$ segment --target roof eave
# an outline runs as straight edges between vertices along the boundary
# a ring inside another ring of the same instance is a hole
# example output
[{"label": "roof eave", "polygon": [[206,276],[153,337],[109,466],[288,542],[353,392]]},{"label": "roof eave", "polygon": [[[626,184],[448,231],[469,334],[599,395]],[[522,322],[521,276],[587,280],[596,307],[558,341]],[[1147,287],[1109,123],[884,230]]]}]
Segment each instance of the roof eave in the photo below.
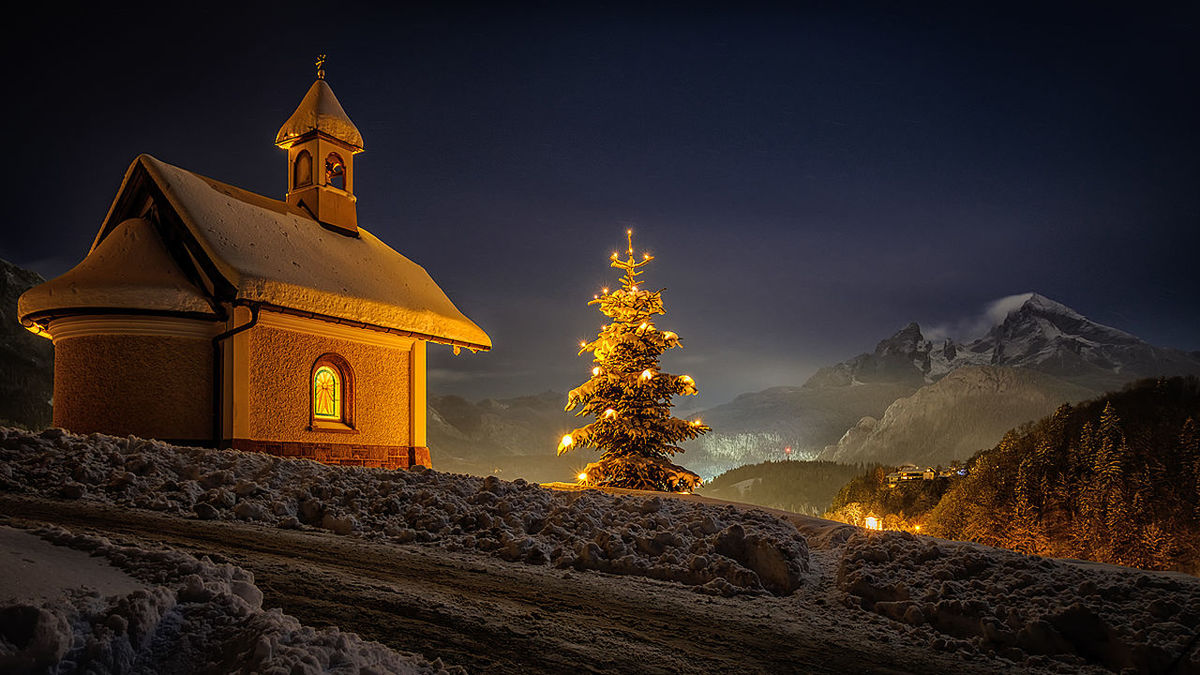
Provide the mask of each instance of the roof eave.
[{"label": "roof eave", "polygon": [[253,305],[270,311],[323,321],[330,323],[355,327],[405,337],[411,337],[454,347],[466,348],[474,352],[485,351],[490,351],[491,345],[478,343],[390,327],[349,319],[322,314],[306,310],[301,310],[267,302],[238,300],[232,304],[247,306]]}]

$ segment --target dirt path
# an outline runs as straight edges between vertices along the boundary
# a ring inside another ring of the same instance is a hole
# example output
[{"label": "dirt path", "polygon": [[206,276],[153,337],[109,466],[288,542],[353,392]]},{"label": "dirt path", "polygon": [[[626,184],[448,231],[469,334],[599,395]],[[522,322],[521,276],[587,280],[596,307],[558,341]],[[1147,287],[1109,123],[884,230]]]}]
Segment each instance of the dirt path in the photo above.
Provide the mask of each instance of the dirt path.
[{"label": "dirt path", "polygon": [[677,584],[508,563],[483,556],[448,553],[431,547],[394,545],[312,531],[289,531],[237,523],[195,520],[96,504],[0,495],[0,514],[19,524],[48,523],[148,545],[158,542],[251,570],[265,595],[264,607],[279,607],[311,626],[334,625],[402,651],[414,652],[481,673],[637,672],[642,673],[881,673],[1002,672],[1000,663],[970,661],[905,643],[894,625],[872,614],[843,607],[831,583],[833,557],[815,553],[813,584],[790,597],[715,598],[697,594]]}]

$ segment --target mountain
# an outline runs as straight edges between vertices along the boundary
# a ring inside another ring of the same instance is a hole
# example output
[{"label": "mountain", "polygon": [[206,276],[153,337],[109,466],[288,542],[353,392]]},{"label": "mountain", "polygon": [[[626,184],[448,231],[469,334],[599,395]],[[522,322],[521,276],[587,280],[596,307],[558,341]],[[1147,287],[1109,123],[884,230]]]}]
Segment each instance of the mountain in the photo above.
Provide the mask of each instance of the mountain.
[{"label": "mountain", "polygon": [[805,384],[805,388],[819,388],[824,389],[878,383],[906,384],[914,389],[928,383],[938,372],[942,363],[958,358],[957,349],[950,340],[940,347],[925,339],[918,324],[914,321],[891,337],[878,343],[873,353],[865,353],[843,362],[818,370]]},{"label": "mountain", "polygon": [[549,391],[537,395],[498,400],[488,399],[473,403],[458,396],[431,396],[428,407],[428,442],[435,467],[439,470],[483,475],[496,474],[509,480],[521,477],[533,482],[570,480],[591,458],[580,456],[557,457],[555,452],[559,438],[579,424],[573,414],[563,410],[566,394]]},{"label": "mountain", "polygon": [[26,289],[45,281],[40,275],[0,259],[0,370],[4,375],[0,380],[0,423],[16,423],[36,430],[51,424],[51,402],[53,390],[53,350],[51,342],[24,329],[17,320],[17,300]]},{"label": "mountain", "polygon": [[[1126,332],[1091,321],[1065,305],[1033,292],[1015,297],[1016,307],[982,336],[965,343],[927,340],[915,321],[876,345],[875,350],[819,370],[801,387],[774,388],[740,396],[734,401],[700,414],[717,431],[693,443],[700,447],[693,461],[722,470],[741,464],[779,458],[783,445],[792,445],[797,455],[847,462],[932,462],[964,459],[978,449],[993,445],[1007,429],[1049,413],[1062,401],[1086,399],[1143,377],[1200,374],[1200,354],[1153,346]],[[970,370],[938,387],[949,374]]]},{"label": "mountain", "polygon": [[892,403],[880,418],[865,417],[847,431],[837,443],[826,448],[820,455],[822,459],[840,462],[876,462],[892,465],[907,463],[932,466],[966,458],[980,450],[992,446],[1009,430],[1025,422],[1051,414],[1061,403],[1083,400],[1096,395],[1093,390],[1032,369],[990,366],[966,366],[957,369],[938,381]]},{"label": "mountain", "polygon": [[878,416],[896,399],[913,393],[917,387],[909,382],[876,381],[843,386],[823,386],[779,387],[741,395],[732,401],[701,412],[698,417],[714,428],[713,432],[682,445],[686,451],[680,462],[706,479],[739,466],[775,459],[785,459],[784,447],[793,447],[793,459],[811,459],[827,445],[835,442],[846,430],[865,416]]},{"label": "mountain", "polygon": [[1100,391],[1112,389],[1139,378],[1167,375],[1200,373],[1200,358],[1194,353],[1153,346],[1126,332],[1094,322],[1068,307],[1035,292],[1013,297],[1020,303],[983,336],[965,344],[959,344],[949,339],[939,342],[925,339],[918,324],[914,322],[878,345],[874,353],[860,355],[844,362],[819,370],[805,385],[827,387],[884,381],[913,383],[918,386],[935,382],[956,369],[966,366],[985,365],[1032,369]]},{"label": "mountain", "polygon": [[1034,369],[1100,391],[1111,390],[1136,379],[1156,376],[1200,374],[1200,358],[1194,353],[1153,346],[1130,334],[1092,321],[1066,306],[1031,292],[1023,303],[983,337],[966,346],[958,361],[960,365],[986,357],[991,365]]},{"label": "mountain", "polygon": [[820,370],[801,386],[777,387],[741,395],[732,401],[704,411],[698,415],[715,431],[684,445],[687,451],[683,461],[687,466],[706,478],[743,465],[785,458],[784,448],[793,448],[792,459],[812,459],[863,417],[879,417],[894,400],[911,394],[924,385],[930,348],[915,322],[877,344],[875,352],[862,354],[847,361]]}]

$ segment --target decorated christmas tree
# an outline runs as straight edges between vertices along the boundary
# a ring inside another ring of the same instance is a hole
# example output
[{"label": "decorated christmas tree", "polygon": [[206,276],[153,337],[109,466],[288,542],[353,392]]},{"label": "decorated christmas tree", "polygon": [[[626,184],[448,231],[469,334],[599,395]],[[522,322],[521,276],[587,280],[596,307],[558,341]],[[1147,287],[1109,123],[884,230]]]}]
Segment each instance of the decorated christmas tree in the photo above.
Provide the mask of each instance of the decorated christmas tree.
[{"label": "decorated christmas tree", "polygon": [[592,342],[581,342],[579,353],[591,352],[593,359],[591,378],[568,394],[567,411],[579,408],[575,415],[594,417],[594,421],[563,436],[558,449],[560,455],[580,446],[597,449],[602,453],[600,461],[589,464],[579,476],[580,484],[689,492],[701,482],[698,475],[669,461],[674,454],[684,451],[678,444],[711,430],[699,420],[685,420],[671,415],[672,396],[697,394],[695,382],[689,375],[673,375],[659,369],[660,358],[666,350],[681,347],[680,337],[674,332],[660,330],[654,323],[656,316],[664,314],[662,292],[646,290],[637,278],[645,272],[641,269],[655,258],[647,253],[639,260],[634,257],[631,229],[628,235],[628,259],[624,260],[614,251],[610,266],[624,272],[620,288],[610,293],[607,287],[589,303],[610,319]]}]

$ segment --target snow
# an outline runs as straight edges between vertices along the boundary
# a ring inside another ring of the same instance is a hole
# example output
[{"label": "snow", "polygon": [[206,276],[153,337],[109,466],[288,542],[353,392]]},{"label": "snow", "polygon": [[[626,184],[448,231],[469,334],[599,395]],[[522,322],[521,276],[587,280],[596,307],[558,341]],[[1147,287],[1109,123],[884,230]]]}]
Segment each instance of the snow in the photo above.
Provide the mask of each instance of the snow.
[{"label": "snow", "polygon": [[0,526],[0,604],[46,601],[59,598],[68,589],[78,589],[103,595],[126,594],[143,587],[141,583],[104,561],[80,551],[64,549],[22,530]]},{"label": "snow", "polygon": [[314,130],[323,132],[360,150],[364,148],[363,139],[360,132],[349,118],[327,82],[319,78],[312,85],[294,112],[279,130],[275,141],[277,145],[300,137]]},{"label": "snow", "polygon": [[145,583],[100,590],[74,588],[68,579],[54,598],[5,603],[0,609],[0,670],[7,672],[168,673],[201,672],[286,673],[457,673],[417,655],[403,654],[333,628],[313,629],[276,610],[262,610],[263,594],[248,571],[229,565],[220,565],[173,550],[154,550],[118,545],[105,538],[76,534],[53,527],[36,532],[57,547],[40,540],[30,546],[31,533],[5,534],[5,540],[18,540],[37,557],[40,571],[22,578],[35,583],[51,580],[53,570],[78,564],[73,558],[92,556],[93,568],[116,566]]},{"label": "snow", "polygon": [[1176,573],[1151,573],[1108,565],[1047,559],[961,542],[951,542],[896,532],[861,532],[848,539],[838,570],[837,583],[847,594],[846,603],[913,626],[927,626],[931,633],[929,644],[936,649],[985,649],[1015,660],[1042,662],[1045,654],[1069,664],[1097,663],[1115,671],[1166,672],[1180,663],[1180,672],[1200,672],[1197,626],[1200,622],[1200,579]]},{"label": "snow", "polygon": [[81,262],[63,275],[34,287],[20,297],[18,314],[22,317],[34,311],[42,312],[71,308],[129,308],[213,315],[212,308],[198,289],[188,281],[175,263],[150,222],[141,218],[132,218],[121,223]]},{"label": "snow", "polygon": [[[828,636],[830,666],[862,670],[860,658],[884,657],[918,670],[1017,669],[1027,672],[1200,672],[1200,580],[1182,575],[1035,557],[971,544],[891,532],[867,532],[844,524],[702,498],[550,491],[534,485],[459,475],[335,467],[248,453],[187,448],[133,438],[0,429],[0,493],[25,495],[96,515],[97,522],[146,522],[150,537],[168,520],[263,541],[289,561],[321,539],[348,543],[326,550],[338,567],[320,569],[316,558],[282,569],[264,560],[262,569],[280,579],[325,569],[313,606],[342,602],[350,592],[383,604],[399,601],[394,591],[373,591],[355,576],[319,595],[355,565],[397,552],[384,566],[402,565],[401,578],[426,569],[459,570],[452,584],[418,590],[413,601],[430,604],[433,623],[494,630],[471,644],[507,639],[503,626],[528,621],[541,639],[577,641],[579,628],[559,620],[566,603],[589,615],[610,596],[621,598],[622,607],[670,605],[672,612],[712,612],[739,631],[771,628],[798,637],[801,624]],[[176,648],[184,619],[206,659],[316,659],[318,665],[390,658],[382,648],[335,631],[314,631],[277,612],[262,611],[262,595],[248,571],[166,551],[137,552],[60,533],[51,537],[97,551],[147,587],[110,600],[80,595],[68,607],[27,606],[11,625],[39,626],[42,654],[54,654],[65,645],[63,624],[80,627],[71,635],[93,636],[104,658],[156,658],[153,644]],[[642,632],[672,634],[684,629],[658,614],[631,630],[627,650],[650,642]],[[514,598],[540,606],[549,595],[559,599],[544,614],[530,615]],[[111,637],[108,615],[119,614],[113,621],[129,638]],[[343,612],[337,624],[369,628]],[[863,646],[853,654],[836,652],[847,644]],[[693,623],[708,614],[683,614]],[[259,564],[253,555],[238,564]]]},{"label": "snow", "polygon": [[345,535],[356,534],[403,544],[415,542],[448,550],[482,552],[505,560],[675,581],[709,594],[772,593],[785,596],[800,587],[808,572],[808,544],[791,524],[763,512],[742,513],[731,507],[651,497],[615,496],[594,491],[560,493],[519,480],[513,482],[420,470],[411,472],[336,467],[254,453],[179,447],[155,441],[99,435],[80,436],[53,429],[38,434],[0,427],[0,491],[89,500],[201,518],[257,522],[284,528],[318,528]]}]

